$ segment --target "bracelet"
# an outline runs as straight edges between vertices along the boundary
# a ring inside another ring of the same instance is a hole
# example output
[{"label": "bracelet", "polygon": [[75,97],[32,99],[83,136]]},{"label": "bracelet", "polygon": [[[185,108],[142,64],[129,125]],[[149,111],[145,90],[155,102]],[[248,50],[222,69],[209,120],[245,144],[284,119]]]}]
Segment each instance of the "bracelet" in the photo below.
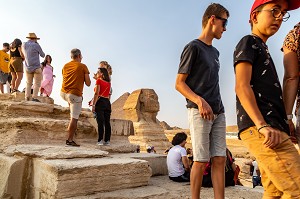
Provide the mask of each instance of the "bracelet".
[{"label": "bracelet", "polygon": [[266,124],[262,126],[257,129],[258,132],[262,129],[266,127],[271,127],[271,125],[270,124]]}]

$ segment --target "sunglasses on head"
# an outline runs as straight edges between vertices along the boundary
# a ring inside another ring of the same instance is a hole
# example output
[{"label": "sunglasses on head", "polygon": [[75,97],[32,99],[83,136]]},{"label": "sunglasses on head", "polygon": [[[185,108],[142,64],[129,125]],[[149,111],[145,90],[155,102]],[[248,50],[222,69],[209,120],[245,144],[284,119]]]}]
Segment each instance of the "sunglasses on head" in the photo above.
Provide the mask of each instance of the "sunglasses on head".
[{"label": "sunglasses on head", "polygon": [[214,17],[220,20],[222,20],[223,24],[222,23],[223,28],[227,28],[226,27],[228,23],[228,19],[227,19],[217,16]]}]

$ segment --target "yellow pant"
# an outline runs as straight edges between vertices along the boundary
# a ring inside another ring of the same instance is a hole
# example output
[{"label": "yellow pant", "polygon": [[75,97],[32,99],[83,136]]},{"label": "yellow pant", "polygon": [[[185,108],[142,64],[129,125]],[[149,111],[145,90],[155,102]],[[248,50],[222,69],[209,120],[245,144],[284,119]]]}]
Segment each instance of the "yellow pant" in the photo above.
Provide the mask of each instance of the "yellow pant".
[{"label": "yellow pant", "polygon": [[255,127],[251,127],[241,132],[240,136],[243,142],[250,152],[255,156],[258,163],[259,168],[261,172],[262,182],[265,191],[264,195],[270,197],[279,196],[283,199],[300,199],[300,156],[297,151],[295,147],[291,141],[286,133],[282,132],[282,142],[277,147],[273,149],[267,148],[263,146],[264,135],[260,134]]}]

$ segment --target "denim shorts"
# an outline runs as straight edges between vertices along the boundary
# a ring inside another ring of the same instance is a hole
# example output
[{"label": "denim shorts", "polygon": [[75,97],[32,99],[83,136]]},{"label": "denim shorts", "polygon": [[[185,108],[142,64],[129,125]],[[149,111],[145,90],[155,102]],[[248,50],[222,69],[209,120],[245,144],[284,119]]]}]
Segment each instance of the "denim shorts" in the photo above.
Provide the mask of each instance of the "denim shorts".
[{"label": "denim shorts", "polygon": [[60,95],[64,100],[68,102],[70,109],[70,114],[71,118],[78,119],[81,112],[82,106],[82,96],[79,96],[72,94],[61,92]]},{"label": "denim shorts", "polygon": [[193,160],[200,162],[209,162],[211,157],[226,157],[226,127],[225,114],[223,113],[215,116],[214,120],[210,121],[211,120],[203,119],[200,115],[199,110],[194,108],[189,108],[188,111],[189,122],[191,138],[193,151]]}]

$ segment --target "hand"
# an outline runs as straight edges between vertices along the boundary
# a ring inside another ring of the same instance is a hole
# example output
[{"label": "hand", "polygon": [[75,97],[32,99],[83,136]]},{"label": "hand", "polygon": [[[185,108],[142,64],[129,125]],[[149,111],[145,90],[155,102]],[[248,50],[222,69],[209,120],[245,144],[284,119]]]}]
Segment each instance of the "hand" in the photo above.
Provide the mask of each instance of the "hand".
[{"label": "hand", "polygon": [[93,75],[93,79],[97,80],[97,74],[94,73]]},{"label": "hand", "polygon": [[274,148],[282,142],[281,133],[282,133],[281,131],[271,127],[264,127],[258,132],[262,134],[263,134],[265,138],[263,142],[263,145],[268,148]]},{"label": "hand", "polygon": [[295,127],[293,122],[291,121],[293,120],[288,120],[288,123],[290,131],[290,138],[293,143],[296,144],[298,143],[295,135]]},{"label": "hand", "polygon": [[214,119],[214,115],[212,110],[209,104],[202,98],[201,99],[201,105],[198,105],[199,112],[201,117],[204,119],[212,120]]}]

